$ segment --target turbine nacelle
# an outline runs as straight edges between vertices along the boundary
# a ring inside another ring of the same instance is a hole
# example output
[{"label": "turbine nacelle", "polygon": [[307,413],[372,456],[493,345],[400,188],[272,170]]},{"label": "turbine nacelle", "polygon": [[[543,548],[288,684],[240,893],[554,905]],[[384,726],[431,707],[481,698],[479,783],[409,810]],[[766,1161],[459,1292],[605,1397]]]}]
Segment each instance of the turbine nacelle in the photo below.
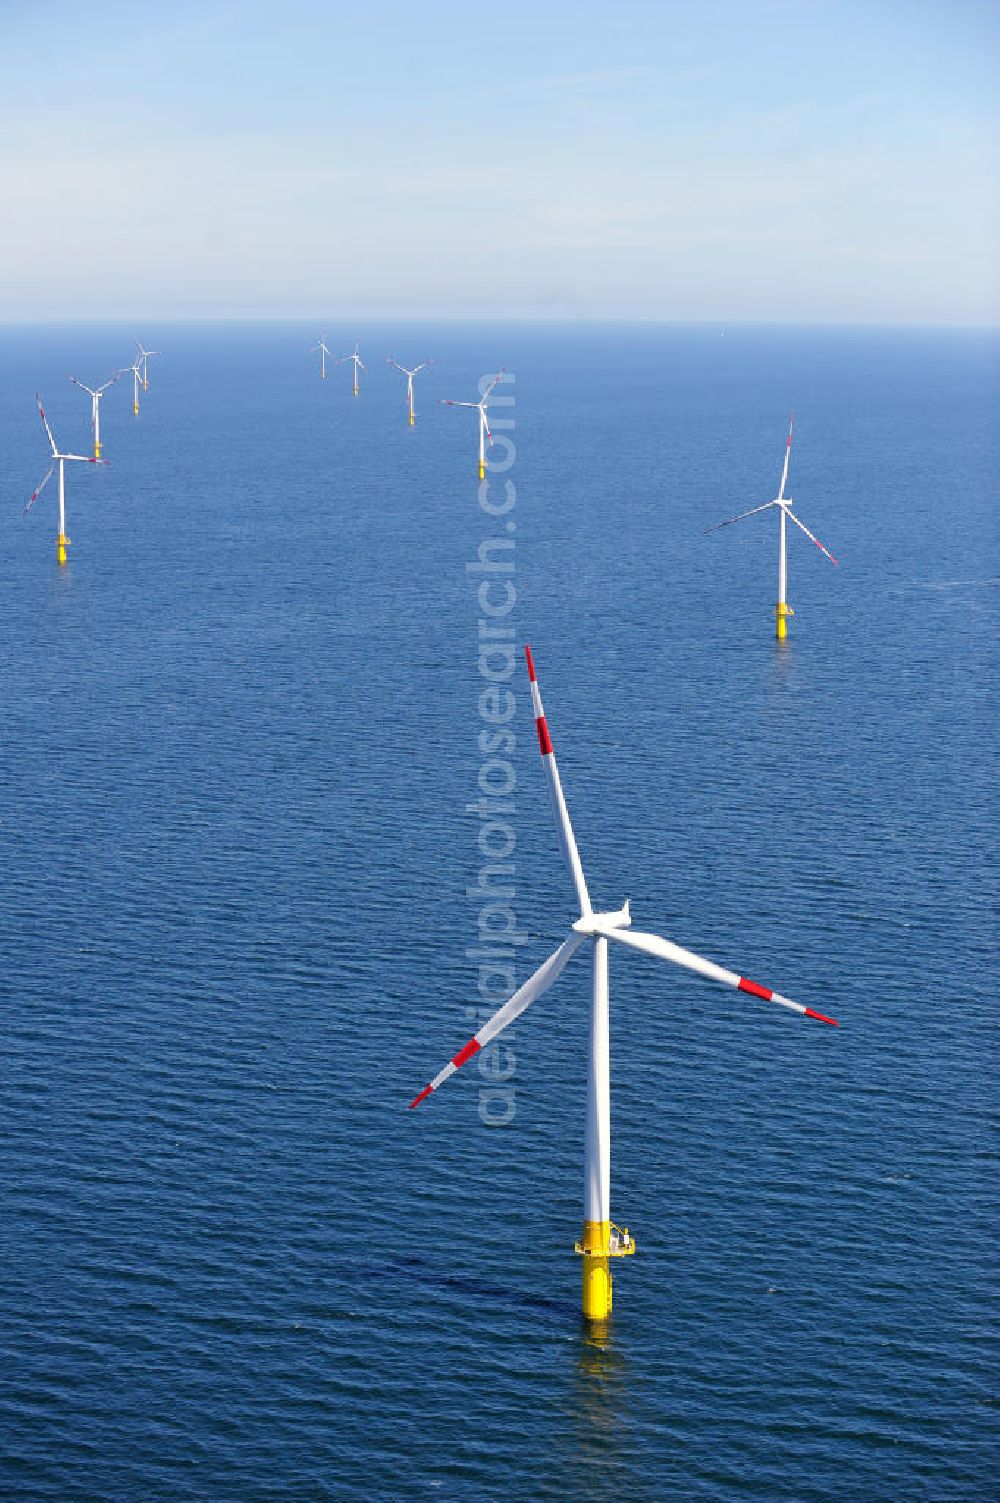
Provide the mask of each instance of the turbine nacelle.
[{"label": "turbine nacelle", "polygon": [[573,931],[582,935],[591,935],[600,936],[605,930],[629,927],[632,923],[629,900],[626,900],[622,908],[614,912],[598,913],[590,912],[582,916],[571,925]]}]

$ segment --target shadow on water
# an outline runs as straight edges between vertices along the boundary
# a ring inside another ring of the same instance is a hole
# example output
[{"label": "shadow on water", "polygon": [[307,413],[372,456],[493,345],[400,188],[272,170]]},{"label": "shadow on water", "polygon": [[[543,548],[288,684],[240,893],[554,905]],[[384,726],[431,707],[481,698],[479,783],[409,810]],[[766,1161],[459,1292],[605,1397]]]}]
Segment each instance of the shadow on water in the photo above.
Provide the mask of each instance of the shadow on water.
[{"label": "shadow on water", "polygon": [[542,1314],[562,1324],[576,1315],[576,1306],[570,1299],[559,1299],[528,1292],[512,1293],[510,1287],[502,1287],[472,1276],[460,1274],[444,1273],[428,1259],[411,1254],[405,1257],[360,1263],[354,1271],[354,1277],[359,1281],[373,1285],[384,1282],[395,1283],[411,1282],[426,1288],[436,1288],[490,1302],[493,1306],[513,1314],[526,1310]]},{"label": "shadow on water", "polygon": [[560,1405],[573,1433],[573,1443],[549,1457],[555,1470],[545,1483],[536,1475],[539,1499],[608,1495],[624,1490],[633,1503],[643,1503],[654,1498],[634,1464],[634,1435],[637,1405],[625,1347],[615,1336],[613,1321],[594,1325],[582,1319],[576,1299],[517,1293],[474,1276],[441,1272],[429,1258],[412,1255],[363,1262],[355,1270],[356,1279],[370,1286],[411,1284],[489,1303],[494,1310],[525,1319],[565,1338],[558,1348],[566,1353],[563,1370],[567,1386]]}]

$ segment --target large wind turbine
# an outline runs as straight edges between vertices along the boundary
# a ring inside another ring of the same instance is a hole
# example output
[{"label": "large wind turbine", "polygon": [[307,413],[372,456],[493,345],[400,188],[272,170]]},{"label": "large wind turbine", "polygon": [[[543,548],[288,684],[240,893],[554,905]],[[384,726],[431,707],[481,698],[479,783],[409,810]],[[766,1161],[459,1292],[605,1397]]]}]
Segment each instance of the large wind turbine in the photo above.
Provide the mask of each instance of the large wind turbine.
[{"label": "large wind turbine", "polygon": [[407,390],[406,399],[410,426],[414,425],[415,420],[413,386],[413,382],[415,375],[432,364],[434,360],[428,360],[411,369],[403,367],[392,358],[387,356],[388,363],[407,377]]},{"label": "large wind turbine", "polygon": [[359,369],[367,371],[359,352],[359,341],[356,341],[353,353],[338,357],[335,363],[341,363],[352,362],[354,369],[354,378],[353,393],[356,398],[359,393]]},{"label": "large wind turbine", "polygon": [[610,1220],[609,974],[608,940],[659,958],[763,1000],[772,1001],[796,1013],[837,1026],[836,1021],[654,934],[632,931],[628,900],[619,911],[594,913],[563,793],[529,647],[525,649],[538,739],[560,843],[580,910],[566,939],[417,1096],[409,1105],[415,1108],[504,1029],[553,984],[573,954],[587,941],[592,941],[592,997],[586,1121],[583,1235],[575,1250],[583,1259],[582,1310],[592,1321],[605,1319],[613,1307],[609,1259],[633,1253],[635,1241]]},{"label": "large wind turbine", "polygon": [[142,383],[143,391],[148,391],[148,359],[153,356],[157,356],[162,353],[154,350],[146,350],[141,342],[137,341],[138,356],[137,363],[141,366],[140,377]]},{"label": "large wind turbine", "polygon": [[118,381],[124,371],[119,370],[111,378],[96,389],[91,388],[71,375],[68,379],[91,396],[91,416],[93,437],[94,459],[100,459],[101,455],[100,424],[100,400],[106,390]]},{"label": "large wind turbine", "polygon": [[48,482],[54,471],[58,466],[58,482],[59,530],[57,540],[57,560],[60,565],[65,565],[67,561],[66,550],[70,543],[65,531],[65,484],[64,467],[66,462],[81,462],[106,465],[108,461],[95,457],[81,456],[59,452],[42,406],[40,397],[36,392],[36,402],[50,445],[53,462],[45,476],[36,488],[23,509],[23,515],[27,514]]},{"label": "large wind turbine", "polygon": [[320,371],[321,379],[326,379],[326,357],[332,353],[326,345],[324,340],[321,339],[319,343],[311,348],[309,353],[320,352],[321,356]]},{"label": "large wind turbine", "polygon": [[833,564],[837,565],[838,561],[798,518],[792,511],[793,500],[784,496],[788,473],[794,421],[793,413],[790,423],[778,497],[770,501],[706,529],[706,534],[773,507],[778,507],[780,521],[779,534],[778,599],[775,608],[777,640],[784,641],[787,635],[787,618],[795,614],[787,604],[786,520],[792,520]]}]

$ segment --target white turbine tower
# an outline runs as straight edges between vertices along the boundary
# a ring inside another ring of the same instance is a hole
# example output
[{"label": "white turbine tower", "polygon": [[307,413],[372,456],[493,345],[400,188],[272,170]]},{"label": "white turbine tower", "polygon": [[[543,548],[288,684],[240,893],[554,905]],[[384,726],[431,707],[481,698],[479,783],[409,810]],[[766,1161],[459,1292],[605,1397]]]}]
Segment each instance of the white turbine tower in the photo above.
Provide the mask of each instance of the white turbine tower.
[{"label": "white turbine tower", "polygon": [[141,342],[137,341],[138,356],[137,363],[141,367],[140,374],[140,378],[144,392],[148,391],[148,359],[154,356],[159,356],[161,352],[153,350],[146,350]]},{"label": "white turbine tower", "polygon": [[706,529],[706,534],[773,507],[778,507],[779,520],[778,599],[775,607],[776,627],[776,636],[779,641],[785,641],[787,634],[787,618],[794,614],[787,602],[786,520],[792,520],[834,565],[839,564],[837,560],[792,511],[793,500],[784,496],[788,473],[794,421],[794,413],[790,421],[779,493],[775,499]]},{"label": "white turbine tower", "polygon": [[355,347],[353,353],[338,357],[335,363],[341,363],[352,362],[354,368],[353,383],[353,393],[356,398],[359,394],[359,370],[367,370],[359,352],[359,343],[356,339]]},{"label": "white turbine tower", "polygon": [[403,367],[392,358],[387,356],[387,362],[407,377],[407,389],[406,400],[410,427],[414,425],[415,419],[413,387],[413,381],[416,374],[433,364],[433,360],[428,360],[411,369]]},{"label": "white turbine tower", "polygon": [[91,396],[91,417],[93,437],[94,459],[100,459],[101,455],[100,422],[100,400],[106,390],[117,382],[124,372],[119,370],[111,378],[96,389],[91,388],[71,375],[68,379]]},{"label": "white turbine tower", "polygon": [[760,999],[777,1003],[795,1013],[837,1026],[836,1021],[654,934],[632,931],[628,900],[619,911],[594,913],[563,793],[529,648],[525,648],[536,727],[559,839],[580,911],[566,939],[417,1096],[409,1105],[415,1108],[502,1031],[552,985],[576,950],[589,940],[592,944],[592,994],[586,1119],[583,1235],[575,1250],[583,1259],[582,1310],[587,1319],[604,1320],[612,1309],[612,1289],[608,1259],[634,1253],[635,1241],[610,1220],[609,978],[608,973],[608,940],[669,962]]},{"label": "white turbine tower", "polygon": [[479,424],[478,476],[481,481],[485,478],[486,462],[485,458],[487,442],[492,448],[492,435],[489,428],[487,412],[488,399],[507,368],[502,368],[491,381],[478,402],[458,401],[447,399],[440,399],[443,405],[449,405],[473,408],[478,412]]},{"label": "white turbine tower", "polygon": [[58,467],[58,486],[59,530],[57,540],[57,561],[61,566],[67,562],[66,550],[70,543],[65,530],[65,480],[64,467],[66,462],[80,462],[107,465],[107,461],[100,458],[61,453],[58,449],[41,403],[40,397],[36,392],[36,402],[50,445],[53,463],[23,508],[23,515],[27,515],[54,472]]},{"label": "white turbine tower", "polygon": [[326,358],[332,354],[322,338],[319,343],[310,348],[309,353],[320,352],[321,356],[320,369],[320,373],[321,379],[326,379]]}]

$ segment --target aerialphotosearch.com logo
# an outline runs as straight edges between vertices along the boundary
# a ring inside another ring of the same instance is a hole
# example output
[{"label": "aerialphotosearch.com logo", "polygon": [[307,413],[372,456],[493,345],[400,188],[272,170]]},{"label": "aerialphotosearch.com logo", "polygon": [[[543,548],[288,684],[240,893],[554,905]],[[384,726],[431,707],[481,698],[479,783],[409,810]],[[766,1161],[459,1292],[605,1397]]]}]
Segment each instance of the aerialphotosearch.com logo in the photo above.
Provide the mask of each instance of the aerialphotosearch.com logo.
[{"label": "aerialphotosearch.com logo", "polygon": [[[527,937],[518,933],[514,906],[516,782],[514,763],[516,697],[510,685],[516,661],[513,615],[517,597],[514,581],[516,523],[512,516],[517,492],[509,473],[517,456],[513,440],[515,395],[497,395],[502,387],[515,384],[514,374],[503,372],[489,406],[493,445],[485,479],[479,484],[478,505],[488,524],[475,561],[465,566],[475,588],[478,613],[478,753],[478,799],[465,807],[478,818],[477,847],[480,862],[477,885],[467,889],[467,896],[478,902],[477,943],[465,952],[478,970],[477,1003],[466,1010],[477,1031],[512,994],[516,986],[516,952]],[[493,1128],[511,1123],[516,1113],[514,1078],[517,1059],[511,1047],[512,1029],[480,1051],[477,1064],[483,1078],[479,1093],[479,1120]],[[488,374],[479,381],[481,395],[495,378]],[[494,415],[497,409],[508,409],[508,416]]]}]

